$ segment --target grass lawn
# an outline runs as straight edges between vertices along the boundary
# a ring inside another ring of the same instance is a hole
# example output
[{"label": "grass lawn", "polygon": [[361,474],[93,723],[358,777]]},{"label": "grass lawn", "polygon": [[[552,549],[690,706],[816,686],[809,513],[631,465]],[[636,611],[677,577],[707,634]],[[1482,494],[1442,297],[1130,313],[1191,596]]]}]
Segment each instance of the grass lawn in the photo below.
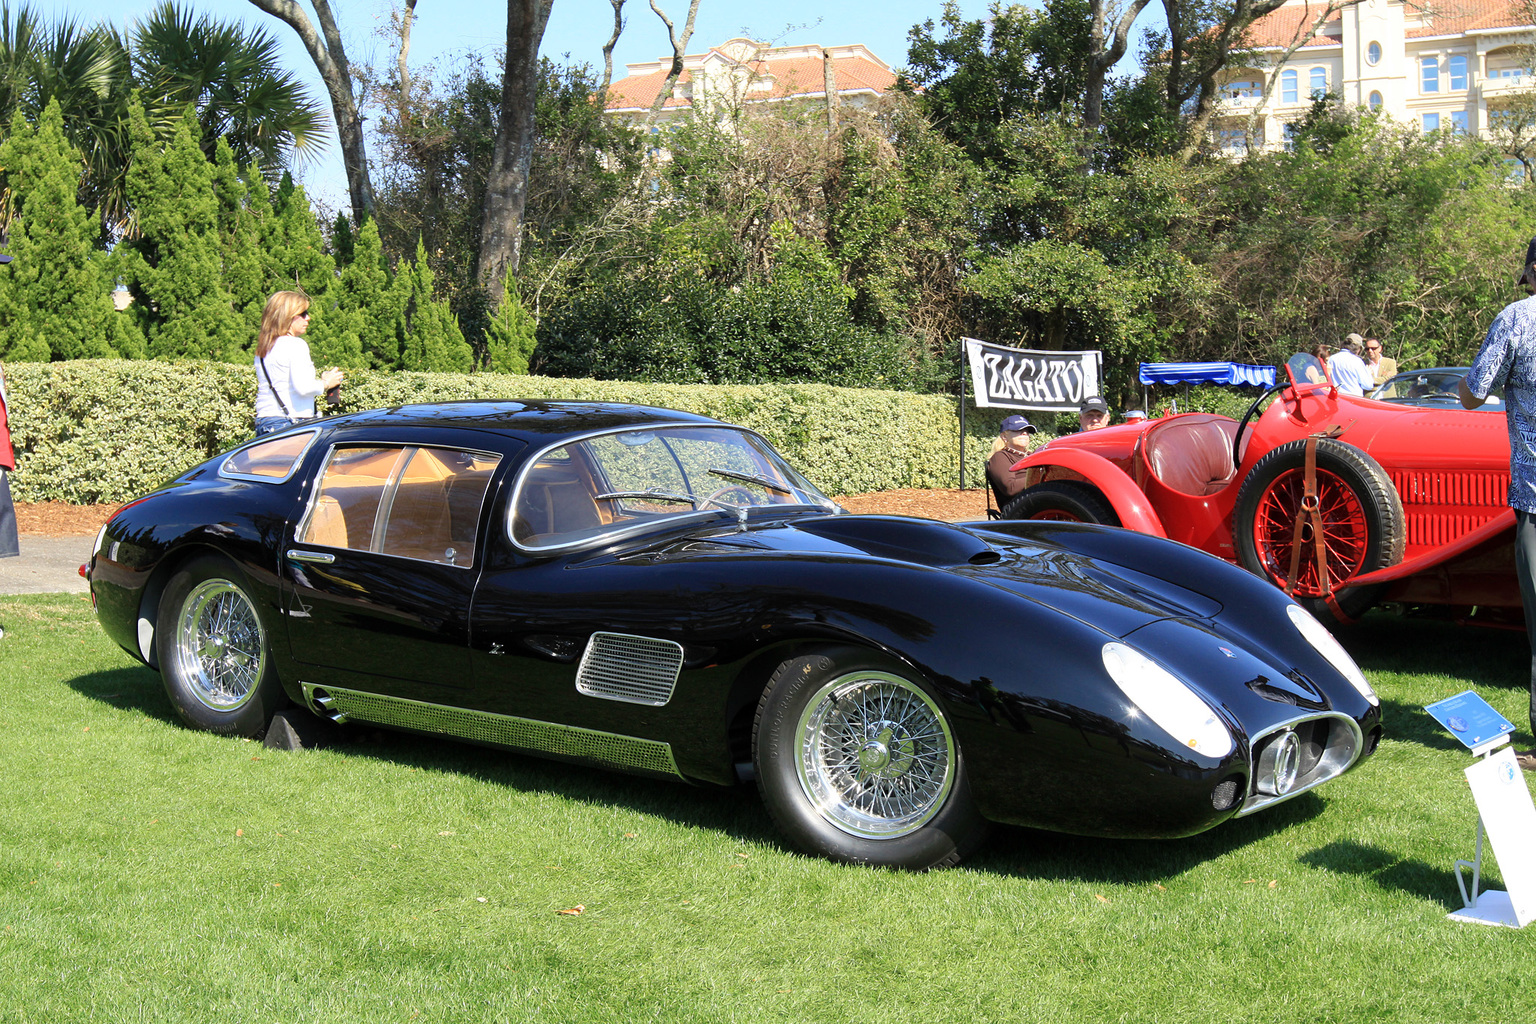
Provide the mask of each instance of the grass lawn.
[{"label": "grass lawn", "polygon": [[[292,754],[188,731],[175,722],[156,676],[107,643],[81,595],[0,598],[0,1000],[1,1021],[732,1021],[1245,1021],[1534,1021],[1536,1004],[1526,972],[1536,958],[1536,932],[1454,924],[1444,916],[1460,905],[1452,864],[1472,855],[1476,813],[1462,770],[1471,760],[1420,707],[1472,686],[1526,732],[1525,637],[1380,616],[1343,636],[1386,703],[1387,740],[1374,760],[1323,790],[1191,839],[1166,842],[1100,841],[1003,828],[961,868],[917,876],[838,866],[794,853],[781,843],[751,789],[721,794],[420,738],[378,734],[341,748]],[[1484,884],[1501,887],[1491,862]]]}]

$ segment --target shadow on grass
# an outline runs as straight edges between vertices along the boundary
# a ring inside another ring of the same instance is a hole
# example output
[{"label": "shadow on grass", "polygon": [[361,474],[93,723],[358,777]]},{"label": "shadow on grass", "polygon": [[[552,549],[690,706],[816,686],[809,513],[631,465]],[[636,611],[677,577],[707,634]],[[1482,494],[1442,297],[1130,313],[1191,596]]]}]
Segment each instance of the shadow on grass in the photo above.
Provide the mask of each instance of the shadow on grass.
[{"label": "shadow on grass", "polygon": [[[450,738],[389,731],[366,725],[343,726],[333,751],[344,757],[372,760],[419,770],[455,774],[523,792],[549,794],[598,807],[649,815],[797,855],[801,853],[781,836],[750,784],[733,788],[689,785],[675,780],[642,777],[495,748],[477,746]],[[995,826],[987,843],[963,863],[967,870],[1017,877],[1129,883],[1148,882],[1175,875],[1315,817],[1326,809],[1326,799],[1310,792],[1251,817],[1233,819],[1201,835],[1174,840],[1127,840],[1082,837],[1007,826]],[[78,693],[119,709],[134,711],[176,728],[183,728],[169,703],[156,672],[138,667],[87,674],[66,681]]]},{"label": "shadow on grass", "polygon": [[[1298,857],[1299,863],[1338,874],[1349,874],[1370,880],[1383,889],[1398,891],[1432,903],[1439,903],[1451,912],[1462,907],[1454,869],[1433,867],[1420,860],[1405,858],[1388,850],[1347,840],[1339,840]],[[1485,861],[1481,884],[1484,889],[1502,884],[1490,877],[1491,861]],[[1469,834],[1469,855],[1472,840]]]},{"label": "shadow on grass", "polygon": [[1315,793],[1307,793],[1253,816],[1229,820],[1202,834],[1178,839],[1154,840],[1089,838],[1015,827],[995,827],[990,841],[964,864],[967,868],[1017,877],[1054,880],[1075,879],[1085,882],[1132,884],[1155,882],[1179,874],[1316,817],[1326,809],[1327,801]]}]

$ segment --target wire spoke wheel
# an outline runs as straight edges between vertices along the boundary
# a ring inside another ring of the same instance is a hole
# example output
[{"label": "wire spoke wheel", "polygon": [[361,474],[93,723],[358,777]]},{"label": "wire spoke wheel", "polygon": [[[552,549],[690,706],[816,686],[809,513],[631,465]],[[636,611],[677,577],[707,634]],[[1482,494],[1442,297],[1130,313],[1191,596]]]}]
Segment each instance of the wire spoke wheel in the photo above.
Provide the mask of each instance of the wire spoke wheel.
[{"label": "wire spoke wheel", "polygon": [[[1304,475],[1300,469],[1281,474],[1260,498],[1253,525],[1255,549],[1259,552],[1266,573],[1282,587],[1289,583],[1294,545],[1300,545],[1294,594],[1315,598],[1324,594],[1312,516],[1302,514]],[[1366,511],[1353,490],[1335,474],[1319,470],[1315,476],[1328,582],[1334,588],[1363,569],[1370,538]],[[1301,528],[1297,531],[1297,517],[1302,517]]]},{"label": "wire spoke wheel", "polygon": [[205,580],[191,590],[181,605],[173,640],[177,668],[196,699],[209,709],[226,713],[242,707],[254,695],[265,667],[266,642],[261,624],[246,595],[230,581],[216,578]]},{"label": "wire spoke wheel", "polygon": [[954,782],[956,753],[948,723],[932,698],[908,681],[888,673],[867,671],[837,677],[826,684],[809,699],[799,720],[797,756],[800,782],[805,794],[827,820],[851,835],[873,838],[897,838],[918,830],[941,809]]}]

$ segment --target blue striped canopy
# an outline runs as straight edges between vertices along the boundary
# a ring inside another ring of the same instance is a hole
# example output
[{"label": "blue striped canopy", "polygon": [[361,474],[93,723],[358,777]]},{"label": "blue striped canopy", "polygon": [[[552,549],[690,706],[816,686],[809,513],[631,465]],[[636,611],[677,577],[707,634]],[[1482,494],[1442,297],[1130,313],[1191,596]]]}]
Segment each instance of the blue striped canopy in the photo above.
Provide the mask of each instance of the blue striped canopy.
[{"label": "blue striped canopy", "polygon": [[1238,364],[1231,362],[1172,362],[1168,363],[1140,363],[1139,377],[1141,384],[1221,384],[1243,386],[1272,386],[1276,379],[1276,368],[1271,365]]}]

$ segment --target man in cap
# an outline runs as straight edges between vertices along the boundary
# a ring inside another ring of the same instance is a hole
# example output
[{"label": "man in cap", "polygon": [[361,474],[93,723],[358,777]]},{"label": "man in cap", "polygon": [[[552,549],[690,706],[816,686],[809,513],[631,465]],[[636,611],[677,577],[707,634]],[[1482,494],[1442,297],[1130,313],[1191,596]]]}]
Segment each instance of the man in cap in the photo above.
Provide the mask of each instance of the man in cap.
[{"label": "man in cap", "polygon": [[1023,473],[1013,473],[1011,466],[1027,455],[1029,443],[1028,436],[1037,430],[1024,416],[1015,414],[1005,417],[1001,424],[999,437],[993,441],[991,454],[986,465],[986,475],[1000,509],[1023,488]]},{"label": "man in cap", "polygon": [[[1516,514],[1515,553],[1516,569],[1524,606],[1528,640],[1536,641],[1536,298],[1528,297],[1507,305],[1495,318],[1465,378],[1459,383],[1460,401],[1466,409],[1481,407],[1494,386],[1504,386],[1511,466],[1508,500]],[[1530,296],[1536,296],[1536,237],[1529,244],[1516,282]],[[1536,651],[1532,652],[1530,722],[1536,734]],[[1516,754],[1522,769],[1536,772],[1536,750]]]},{"label": "man in cap", "polygon": [[1101,396],[1095,395],[1087,398],[1081,404],[1079,414],[1079,423],[1080,431],[1089,431],[1098,429],[1109,425],[1109,410],[1106,402]]}]

